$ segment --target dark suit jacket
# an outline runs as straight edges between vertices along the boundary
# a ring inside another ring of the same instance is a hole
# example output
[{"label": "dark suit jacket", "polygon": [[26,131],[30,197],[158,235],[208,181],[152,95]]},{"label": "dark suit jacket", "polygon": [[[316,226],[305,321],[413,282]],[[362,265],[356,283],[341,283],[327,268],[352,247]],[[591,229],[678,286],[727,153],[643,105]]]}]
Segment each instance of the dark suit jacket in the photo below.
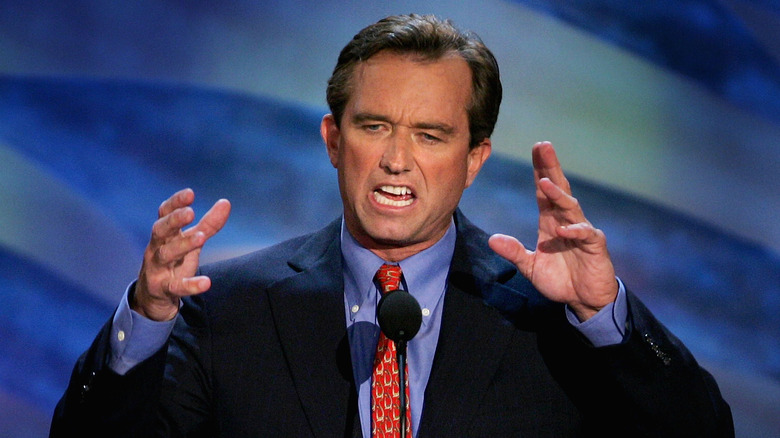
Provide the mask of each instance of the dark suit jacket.
[{"label": "dark suit jacket", "polygon": [[[201,271],[213,279],[212,291],[185,301],[168,346],[121,377],[106,367],[110,321],[75,367],[69,387],[55,411],[51,436],[75,435],[114,436],[331,437],[360,436],[356,389],[351,369],[344,310],[339,220],[324,229],[239,258],[204,267]],[[514,267],[487,247],[487,236],[456,211],[457,239],[445,296],[441,332],[429,381],[418,436],[481,437],[513,436],[550,437],[581,436],[733,436],[730,411],[711,376],[699,367],[685,347],[629,292],[630,322],[623,344],[595,349],[566,322],[562,305],[545,300]]]}]

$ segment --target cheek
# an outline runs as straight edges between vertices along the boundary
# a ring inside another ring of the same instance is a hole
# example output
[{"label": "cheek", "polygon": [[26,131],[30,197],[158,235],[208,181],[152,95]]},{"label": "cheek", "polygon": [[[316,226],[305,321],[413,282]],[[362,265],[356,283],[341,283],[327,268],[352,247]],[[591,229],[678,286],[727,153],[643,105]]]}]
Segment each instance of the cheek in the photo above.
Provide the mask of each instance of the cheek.
[{"label": "cheek", "polygon": [[371,159],[367,154],[358,152],[354,149],[350,149],[343,154],[340,158],[340,169],[343,175],[343,179],[353,190],[362,189],[362,187],[367,181],[373,167]]},{"label": "cheek", "polygon": [[447,204],[458,201],[466,185],[466,179],[467,175],[466,168],[463,160],[446,160],[445,164],[440,163],[434,168],[429,166],[429,178],[425,178],[428,185],[428,191],[440,200],[447,200]]},{"label": "cheek", "polygon": [[447,162],[442,167],[440,173],[444,175],[445,184],[451,189],[462,189],[467,177],[467,173],[466,156],[458,156],[445,161]]}]

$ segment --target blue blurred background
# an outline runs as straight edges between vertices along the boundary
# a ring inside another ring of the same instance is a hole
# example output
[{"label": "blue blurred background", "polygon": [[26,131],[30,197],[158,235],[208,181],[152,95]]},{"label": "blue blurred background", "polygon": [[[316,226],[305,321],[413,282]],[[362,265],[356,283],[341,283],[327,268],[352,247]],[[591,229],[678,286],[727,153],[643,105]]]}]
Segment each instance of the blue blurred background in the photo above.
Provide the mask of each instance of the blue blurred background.
[{"label": "blue blurred background", "polygon": [[715,375],[734,412],[739,437],[780,437],[780,116],[780,3],[774,0],[672,0],[648,2],[613,0],[491,0],[469,3],[453,1],[286,1],[20,1],[0,2],[0,437],[46,437],[52,409],[65,387],[74,362],[109,316],[128,283],[135,277],[159,203],[179,188],[192,187],[197,195],[196,212],[201,214],[219,197],[229,197],[235,209],[229,224],[203,252],[206,262],[244,253],[319,227],[336,217],[341,209],[335,177],[318,134],[319,120],[327,112],[323,91],[340,49],[360,28],[388,14],[415,12],[451,17],[460,28],[475,30],[495,53],[501,65],[505,97],[494,140],[494,154],[462,202],[463,211],[486,230],[514,234],[527,243],[534,243],[536,214],[529,157],[533,142],[552,140],[590,220],[606,232],[619,275],[690,348],[702,364]]}]

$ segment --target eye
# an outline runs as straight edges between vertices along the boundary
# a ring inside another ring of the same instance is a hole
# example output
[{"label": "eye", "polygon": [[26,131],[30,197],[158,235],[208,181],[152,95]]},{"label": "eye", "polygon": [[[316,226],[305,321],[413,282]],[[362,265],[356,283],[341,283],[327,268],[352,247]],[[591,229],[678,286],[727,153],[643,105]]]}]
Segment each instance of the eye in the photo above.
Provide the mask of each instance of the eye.
[{"label": "eye", "polygon": [[366,124],[362,126],[364,130],[370,132],[377,132],[381,130],[383,126],[382,124]]},{"label": "eye", "polygon": [[430,144],[434,144],[438,143],[442,141],[440,138],[425,132],[421,132],[423,133],[420,133],[420,136],[424,142]]}]

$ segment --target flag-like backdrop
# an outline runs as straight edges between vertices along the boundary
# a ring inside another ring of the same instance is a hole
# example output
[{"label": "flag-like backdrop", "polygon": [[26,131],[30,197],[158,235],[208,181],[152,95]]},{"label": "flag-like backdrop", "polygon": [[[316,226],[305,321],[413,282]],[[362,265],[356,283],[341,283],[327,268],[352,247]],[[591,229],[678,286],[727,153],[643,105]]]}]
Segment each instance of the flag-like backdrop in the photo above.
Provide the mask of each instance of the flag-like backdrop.
[{"label": "flag-like backdrop", "polygon": [[495,152],[461,204],[465,214],[488,231],[514,234],[527,243],[535,242],[536,211],[529,158],[531,145],[540,139],[553,141],[590,220],[606,232],[619,275],[715,374],[733,410],[739,437],[780,436],[780,177],[780,4],[771,0],[683,0],[636,3],[617,0],[418,1],[380,2],[352,1],[135,1],[19,1],[0,2],[0,437],[45,437],[54,405],[65,388],[73,363],[108,319],[127,285],[135,278],[159,203],[181,187],[192,187],[197,194],[196,212],[202,214],[218,197],[230,198],[235,209],[227,226],[205,249],[204,259],[214,260],[251,251],[327,224],[341,212],[336,178],[319,137],[319,121],[326,110],[324,88],[340,48],[362,27],[388,14],[415,12],[450,17],[459,27],[476,31],[494,51],[501,67],[506,96],[494,139]]}]

